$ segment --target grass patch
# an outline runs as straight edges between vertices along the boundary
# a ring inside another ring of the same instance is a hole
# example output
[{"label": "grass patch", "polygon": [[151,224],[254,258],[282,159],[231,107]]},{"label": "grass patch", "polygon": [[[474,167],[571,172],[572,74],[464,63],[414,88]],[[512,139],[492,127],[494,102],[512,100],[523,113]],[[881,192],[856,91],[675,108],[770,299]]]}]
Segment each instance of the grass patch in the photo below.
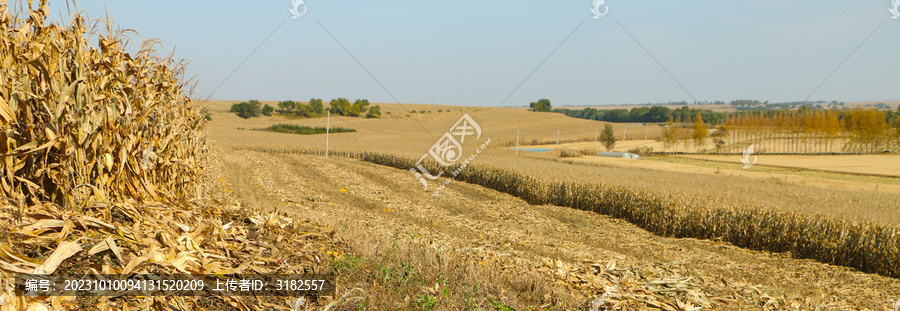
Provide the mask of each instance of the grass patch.
[{"label": "grass patch", "polygon": [[[348,288],[359,288],[364,290],[339,303],[343,310],[416,310],[515,310],[501,303],[498,297],[504,289],[527,287],[535,288],[537,293],[520,293],[519,298],[536,305],[545,304],[540,298],[548,295],[544,287],[529,282],[527,286],[511,284],[497,273],[501,269],[489,262],[486,267],[475,262],[473,258],[452,252],[436,250],[395,238],[391,240],[378,243],[366,243],[345,252],[332,253],[331,272],[335,274],[337,284],[348,284]],[[353,228],[348,233],[355,237],[357,233]]]},{"label": "grass patch", "polygon": [[[302,126],[287,124],[276,124],[269,127],[261,130],[271,132],[292,134],[307,135],[322,134],[326,133],[326,127],[314,127]],[[331,134],[332,133],[355,132],[357,131],[355,129],[338,127],[333,127],[329,130]]]}]

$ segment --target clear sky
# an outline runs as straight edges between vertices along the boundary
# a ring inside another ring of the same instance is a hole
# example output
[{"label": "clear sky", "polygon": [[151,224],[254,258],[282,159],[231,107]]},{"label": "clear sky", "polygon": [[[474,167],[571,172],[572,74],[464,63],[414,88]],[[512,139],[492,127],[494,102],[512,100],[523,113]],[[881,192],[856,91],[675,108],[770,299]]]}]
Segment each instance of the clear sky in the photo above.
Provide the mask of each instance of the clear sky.
[{"label": "clear sky", "polygon": [[[212,95],[215,100],[307,100],[311,98],[364,98],[377,102],[399,102],[460,105],[499,106],[531,72],[535,72],[502,106],[522,106],[541,98],[550,98],[554,106],[677,101],[750,99],[782,101],[821,100],[857,101],[900,99],[900,19],[891,19],[891,1],[781,0],[661,0],[607,1],[609,13],[601,19],[592,19],[592,0],[562,1],[305,0],[307,14],[299,19],[290,19],[291,1],[78,1],[77,5],[93,18],[103,17],[106,9],[120,27],[136,29],[143,39],[154,37],[162,40],[166,54],[175,47],[177,57],[189,59],[188,73],[198,79],[198,97],[207,97],[258,46],[258,50]],[[50,7],[66,15],[65,1],[53,0]],[[835,71],[814,94],[813,90]]]}]

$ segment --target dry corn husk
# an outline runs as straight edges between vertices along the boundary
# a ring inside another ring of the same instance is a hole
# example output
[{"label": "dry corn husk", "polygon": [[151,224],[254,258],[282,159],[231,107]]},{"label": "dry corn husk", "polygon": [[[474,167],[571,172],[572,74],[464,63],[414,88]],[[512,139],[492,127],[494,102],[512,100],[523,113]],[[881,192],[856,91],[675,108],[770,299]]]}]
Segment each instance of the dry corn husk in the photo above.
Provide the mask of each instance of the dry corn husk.
[{"label": "dry corn husk", "polygon": [[100,34],[81,14],[74,14],[67,26],[49,21],[47,1],[43,1],[30,11],[27,21],[11,14],[7,2],[3,0],[0,4],[0,57],[0,147],[0,194],[26,204],[52,202],[67,208],[87,205],[91,200],[112,201],[131,199],[142,201],[184,201],[196,195],[197,179],[206,149],[199,132],[206,123],[199,107],[190,97],[192,88],[183,77],[184,63],[158,55],[153,48],[156,41],[147,41],[134,56],[124,52],[130,31],[115,30],[107,18],[105,34]]},{"label": "dry corn husk", "polygon": [[[177,273],[234,273],[238,272],[323,273],[327,263],[306,258],[328,258],[323,251],[340,247],[326,240],[309,240],[299,233],[312,231],[329,237],[332,233],[316,225],[277,214],[260,214],[202,199],[202,181],[212,173],[203,171],[207,149],[201,133],[205,121],[200,108],[191,98],[192,88],[184,77],[184,63],[155,53],[156,40],[147,40],[133,56],[125,52],[128,31],[114,30],[109,20],[95,24],[76,13],[65,26],[48,19],[50,10],[45,0],[34,6],[30,0],[25,14],[13,14],[6,0],[0,0],[0,155],[0,279],[7,280],[15,273],[151,273],[162,275]],[[9,282],[0,282],[0,310],[75,310],[86,304],[101,310],[150,309],[221,309],[258,310],[264,305],[288,311],[290,297],[134,297],[127,299],[103,296],[84,303],[83,298],[49,297],[16,297]],[[89,25],[106,25],[104,34]]]}]

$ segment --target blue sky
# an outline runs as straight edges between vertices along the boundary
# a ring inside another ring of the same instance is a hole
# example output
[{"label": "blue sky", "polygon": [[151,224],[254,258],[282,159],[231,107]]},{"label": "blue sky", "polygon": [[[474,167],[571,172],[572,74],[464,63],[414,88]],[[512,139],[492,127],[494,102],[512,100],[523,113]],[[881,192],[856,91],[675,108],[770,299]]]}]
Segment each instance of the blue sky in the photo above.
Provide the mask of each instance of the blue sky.
[{"label": "blue sky", "polygon": [[[136,29],[143,39],[154,37],[163,40],[165,53],[176,47],[176,57],[189,59],[188,73],[198,79],[198,97],[207,97],[271,32],[277,29],[211,98],[226,100],[307,100],[311,98],[366,98],[373,102],[394,102],[388,91],[401,103],[431,103],[457,105],[498,106],[559,45],[559,49],[505,102],[504,106],[522,106],[541,98],[550,98],[554,106],[677,101],[751,99],[775,101],[802,101],[864,41],[862,45],[809,99],[847,101],[900,99],[900,19],[891,19],[890,0],[868,1],[799,0],[791,1],[757,0],[607,1],[610,13],[598,20],[591,19],[591,0],[566,1],[411,1],[305,0],[308,13],[299,20],[290,19],[290,1],[79,1],[77,6],[94,18],[103,17],[106,9],[120,27]],[[51,1],[51,8],[66,16],[65,1]],[[357,63],[353,56],[382,84],[384,89]],[[325,29],[353,55],[349,56]],[[670,77],[654,57],[676,78]],[[637,42],[650,50],[651,58]]]}]

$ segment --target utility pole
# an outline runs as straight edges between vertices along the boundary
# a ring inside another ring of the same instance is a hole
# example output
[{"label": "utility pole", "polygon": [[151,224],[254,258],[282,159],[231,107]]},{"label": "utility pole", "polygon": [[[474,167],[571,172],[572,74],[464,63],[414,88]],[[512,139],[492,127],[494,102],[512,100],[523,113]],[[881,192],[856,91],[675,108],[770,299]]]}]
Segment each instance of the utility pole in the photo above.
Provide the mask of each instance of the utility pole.
[{"label": "utility pole", "polygon": [[594,149],[595,151],[598,150],[598,145],[597,147],[598,141],[598,128],[595,128],[595,134]]},{"label": "utility pole", "polygon": [[628,124],[626,124],[628,123],[624,124],[623,137],[623,141],[622,139],[623,143],[626,139],[627,132],[627,128]]},{"label": "utility pole", "polygon": [[517,132],[516,147],[516,156],[518,156],[519,150],[519,137],[520,129],[517,128]]},{"label": "utility pole", "polygon": [[649,125],[645,123],[644,122],[645,132],[645,142],[648,138]]},{"label": "utility pole", "polygon": [[556,145],[556,149],[559,149],[559,137],[560,129],[562,128],[556,128],[557,130],[557,136]]},{"label": "utility pole", "polygon": [[328,156],[329,141],[330,127],[330,109],[327,113],[326,126],[326,140],[325,157],[327,160]]}]

